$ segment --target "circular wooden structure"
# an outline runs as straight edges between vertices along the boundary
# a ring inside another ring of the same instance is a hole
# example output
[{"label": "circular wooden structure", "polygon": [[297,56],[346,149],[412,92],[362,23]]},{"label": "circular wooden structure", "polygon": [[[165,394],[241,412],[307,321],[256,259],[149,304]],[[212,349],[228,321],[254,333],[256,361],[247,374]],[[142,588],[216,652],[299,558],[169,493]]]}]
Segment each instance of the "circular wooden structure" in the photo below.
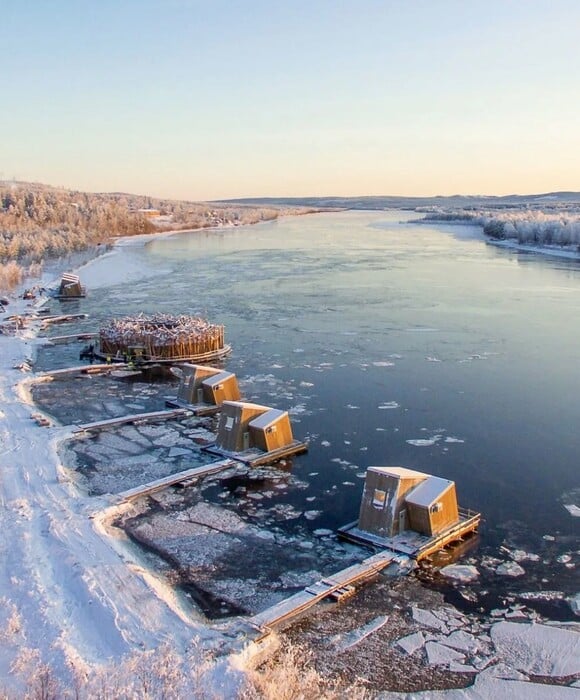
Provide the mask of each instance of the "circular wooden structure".
[{"label": "circular wooden structure", "polygon": [[106,360],[117,361],[140,360],[144,362],[207,361],[218,359],[226,355],[231,349],[224,341],[224,326],[212,324],[203,318],[184,315],[176,316],[165,314],[157,314],[150,316],[140,314],[135,317],[113,318],[100,328],[98,356]]}]

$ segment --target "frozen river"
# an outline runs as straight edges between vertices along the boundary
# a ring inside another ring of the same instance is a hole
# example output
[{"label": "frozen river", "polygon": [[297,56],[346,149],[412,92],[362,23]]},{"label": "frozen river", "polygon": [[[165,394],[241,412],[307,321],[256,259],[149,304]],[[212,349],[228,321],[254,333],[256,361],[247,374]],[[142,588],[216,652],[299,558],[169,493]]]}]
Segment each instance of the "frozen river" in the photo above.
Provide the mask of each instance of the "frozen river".
[{"label": "frozen river", "polygon": [[[357,518],[365,467],[372,465],[401,465],[456,480],[460,505],[481,511],[485,519],[475,560],[483,574],[481,586],[497,591],[478,603],[492,608],[503,590],[576,592],[578,521],[564,505],[579,504],[580,332],[580,263],[512,252],[487,245],[476,227],[415,224],[411,212],[344,212],[294,217],[251,227],[184,234],[126,245],[80,271],[90,295],[77,306],[91,316],[77,328],[96,329],[103,318],[137,312],[199,313],[226,327],[226,338],[234,350],[225,367],[239,375],[246,398],[292,412],[295,437],[310,439],[309,453],[294,459],[293,470],[302,487],[279,495],[281,500],[310,517],[300,519],[301,527],[333,529]],[[515,555],[526,573],[499,581],[490,555],[504,562],[506,550],[538,555],[538,561]],[[78,362],[78,346],[60,346],[40,353],[39,367],[66,366]],[[551,614],[566,617],[565,604],[550,602]]]}]

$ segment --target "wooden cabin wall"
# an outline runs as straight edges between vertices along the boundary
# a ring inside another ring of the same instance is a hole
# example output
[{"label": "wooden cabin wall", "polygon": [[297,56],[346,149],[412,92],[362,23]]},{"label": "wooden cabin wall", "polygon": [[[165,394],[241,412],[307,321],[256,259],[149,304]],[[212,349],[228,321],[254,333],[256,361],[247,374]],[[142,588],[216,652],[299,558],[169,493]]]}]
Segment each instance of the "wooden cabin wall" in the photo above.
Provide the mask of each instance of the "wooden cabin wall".
[{"label": "wooden cabin wall", "polygon": [[438,534],[454,523],[458,522],[459,516],[455,484],[451,484],[448,489],[444,491],[436,501],[442,503],[442,510],[433,512],[429,506],[420,506],[410,503],[406,504],[409,516],[410,528],[423,534],[431,536]]},{"label": "wooden cabin wall", "polygon": [[211,386],[203,385],[204,402],[210,404],[219,406],[225,401],[238,401],[241,397],[236,375],[232,375],[226,378],[216,386]]},{"label": "wooden cabin wall", "polygon": [[[426,477],[414,477],[400,478],[380,472],[369,470],[366,477],[358,524],[358,528],[384,537],[391,537],[399,532],[399,516],[401,511],[405,509],[404,495]],[[375,491],[382,491],[386,493],[383,507],[379,507],[375,502]]]},{"label": "wooden cabin wall", "polygon": [[256,428],[250,425],[251,443],[260,449],[268,452],[288,445],[292,443],[293,437],[289,415],[283,415],[266,428]]},{"label": "wooden cabin wall", "polygon": [[246,406],[232,405],[225,403],[222,408],[218,429],[216,444],[223,449],[233,452],[238,452],[244,450],[244,432],[249,433],[249,424],[252,419],[264,413],[265,409],[261,407],[255,408]]}]

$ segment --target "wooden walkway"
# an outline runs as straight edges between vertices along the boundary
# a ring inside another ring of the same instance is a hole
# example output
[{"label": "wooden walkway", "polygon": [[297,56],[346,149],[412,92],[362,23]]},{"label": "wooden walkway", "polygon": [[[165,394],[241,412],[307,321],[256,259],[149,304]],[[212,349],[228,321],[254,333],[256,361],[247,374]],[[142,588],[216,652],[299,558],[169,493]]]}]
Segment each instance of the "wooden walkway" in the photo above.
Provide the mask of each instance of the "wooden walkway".
[{"label": "wooden walkway", "polygon": [[131,414],[110,419],[82,424],[74,427],[73,433],[93,432],[97,432],[122,425],[140,422],[138,423],[156,422],[178,418],[188,417],[192,415],[191,411],[184,409],[172,409],[145,413]]},{"label": "wooden walkway", "polygon": [[100,335],[95,332],[91,332],[87,333],[82,333],[69,335],[55,336],[47,338],[50,344],[54,345],[61,344],[65,344],[80,341],[91,340],[98,337]]},{"label": "wooden walkway", "polygon": [[227,459],[192,468],[142,485],[125,491],[117,495],[116,499],[119,504],[130,502],[140,497],[152,494],[173,485],[220,472],[238,464],[232,460]]},{"label": "wooden walkway", "polygon": [[53,316],[45,316],[41,317],[41,328],[45,328],[53,324],[57,324],[64,323],[75,320],[84,319],[88,318],[88,314],[84,313],[79,313],[77,314],[72,314]]},{"label": "wooden walkway", "polygon": [[247,450],[236,452],[226,450],[213,444],[201,448],[210,453],[229,458],[242,462],[252,467],[271,463],[293,455],[308,451],[308,443],[294,440],[289,445],[267,452],[254,447]]},{"label": "wooden walkway", "polygon": [[116,364],[104,363],[102,364],[87,364],[68,368],[58,369],[41,373],[40,376],[54,378],[87,374],[94,374],[105,373],[124,368],[129,366],[125,364]]},{"label": "wooden walkway", "polygon": [[352,587],[374,577],[391,563],[401,563],[407,559],[391,551],[382,551],[366,559],[362,562],[349,567],[322,579],[306,588],[302,591],[255,615],[247,620],[250,625],[265,633],[287,622],[324,599],[330,596],[339,598],[343,595],[353,592]]}]

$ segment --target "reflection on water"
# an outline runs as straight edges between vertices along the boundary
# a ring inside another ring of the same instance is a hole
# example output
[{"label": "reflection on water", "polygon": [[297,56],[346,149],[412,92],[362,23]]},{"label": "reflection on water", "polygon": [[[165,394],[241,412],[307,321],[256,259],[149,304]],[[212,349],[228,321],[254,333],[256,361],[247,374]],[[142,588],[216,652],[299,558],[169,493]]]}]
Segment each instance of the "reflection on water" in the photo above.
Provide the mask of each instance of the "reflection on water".
[{"label": "reflection on water", "polygon": [[[201,313],[224,325],[234,352],[226,368],[237,373],[247,398],[292,412],[296,436],[310,439],[310,452],[294,461],[294,474],[309,487],[288,493],[288,501],[301,512],[319,511],[317,519],[304,521],[304,527],[333,529],[357,518],[364,469],[370,465],[401,465],[455,479],[461,504],[485,513],[480,552],[497,552],[500,544],[539,553],[541,562],[522,566],[531,574],[517,585],[574,590],[574,568],[556,559],[578,549],[577,522],[563,506],[563,495],[578,487],[578,439],[580,264],[489,247],[473,227],[418,225],[399,221],[416,216],[407,212],[346,212],[289,218],[252,227],[178,235],[120,251],[134,265],[146,261],[146,277],[93,290],[80,306],[92,316],[77,328],[93,330],[104,317],[139,312]],[[78,346],[61,346],[40,354],[43,366],[68,365],[78,361]]]}]

